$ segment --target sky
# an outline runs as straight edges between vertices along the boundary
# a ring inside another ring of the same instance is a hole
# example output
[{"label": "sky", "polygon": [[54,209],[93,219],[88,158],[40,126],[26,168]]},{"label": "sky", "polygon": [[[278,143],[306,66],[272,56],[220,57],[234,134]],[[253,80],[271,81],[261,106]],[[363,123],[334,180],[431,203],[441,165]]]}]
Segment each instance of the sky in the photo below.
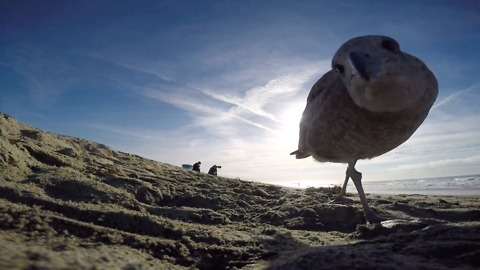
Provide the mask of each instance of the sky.
[{"label": "sky", "polygon": [[436,76],[439,83],[439,95],[425,122],[408,141],[392,151],[374,159],[358,161],[356,168],[363,173],[363,181],[407,179],[474,174],[480,174],[480,5],[476,0],[372,1],[233,0],[229,1],[145,1],[103,0],[45,1],[0,0],[0,111],[30,125],[52,132],[96,141],[118,150],[179,166],[201,161],[204,173],[214,164],[222,166],[219,175],[253,181],[303,187],[343,183],[346,164],[318,163],[311,158],[298,160],[288,154],[297,149],[299,121],[312,85],[330,68],[333,54],[348,39],[363,35],[387,35],[397,40],[402,50],[423,60]]}]

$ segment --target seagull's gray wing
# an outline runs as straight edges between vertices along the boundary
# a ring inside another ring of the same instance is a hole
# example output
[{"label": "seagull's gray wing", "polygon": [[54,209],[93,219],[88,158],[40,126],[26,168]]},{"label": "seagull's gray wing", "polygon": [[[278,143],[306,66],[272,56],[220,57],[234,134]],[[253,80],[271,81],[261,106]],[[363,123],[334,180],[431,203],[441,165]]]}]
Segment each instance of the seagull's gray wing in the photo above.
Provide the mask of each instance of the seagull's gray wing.
[{"label": "seagull's gray wing", "polygon": [[299,141],[298,145],[298,149],[290,154],[292,155],[296,155],[296,158],[299,159],[305,158],[310,156],[305,146],[306,136],[312,120],[315,114],[318,105],[322,106],[322,100],[325,100],[331,90],[330,88],[334,85],[334,82],[338,79],[338,75],[332,70],[325,74],[313,85],[311,90],[307,98],[307,103],[300,122]]}]

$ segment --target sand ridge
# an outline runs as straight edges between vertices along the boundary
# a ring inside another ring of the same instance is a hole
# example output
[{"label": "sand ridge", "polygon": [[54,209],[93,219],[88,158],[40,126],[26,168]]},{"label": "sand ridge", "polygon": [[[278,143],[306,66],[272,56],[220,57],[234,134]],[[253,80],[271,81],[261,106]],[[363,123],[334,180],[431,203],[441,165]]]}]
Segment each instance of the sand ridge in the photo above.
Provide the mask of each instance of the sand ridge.
[{"label": "sand ridge", "polygon": [[336,196],[335,189],[295,189],[208,175],[114,150],[105,145],[77,138],[50,133],[24,124],[5,114],[0,114],[0,269],[307,269],[333,269],[359,267],[399,269],[409,268],[440,269],[474,269],[480,267],[480,197],[446,197],[415,195],[369,196],[372,209],[380,214],[419,219],[415,224],[394,224],[390,227],[366,225],[358,198],[352,195],[354,202],[348,205],[333,205],[327,203]]}]

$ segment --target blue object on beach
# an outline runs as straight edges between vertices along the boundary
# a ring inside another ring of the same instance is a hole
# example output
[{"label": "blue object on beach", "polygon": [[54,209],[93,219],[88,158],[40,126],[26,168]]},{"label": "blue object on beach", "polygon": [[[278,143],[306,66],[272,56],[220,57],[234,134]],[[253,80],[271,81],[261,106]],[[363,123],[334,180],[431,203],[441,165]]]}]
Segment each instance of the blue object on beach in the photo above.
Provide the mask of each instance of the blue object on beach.
[{"label": "blue object on beach", "polygon": [[182,164],[182,168],[188,169],[192,169],[193,167],[193,165],[187,164]]}]

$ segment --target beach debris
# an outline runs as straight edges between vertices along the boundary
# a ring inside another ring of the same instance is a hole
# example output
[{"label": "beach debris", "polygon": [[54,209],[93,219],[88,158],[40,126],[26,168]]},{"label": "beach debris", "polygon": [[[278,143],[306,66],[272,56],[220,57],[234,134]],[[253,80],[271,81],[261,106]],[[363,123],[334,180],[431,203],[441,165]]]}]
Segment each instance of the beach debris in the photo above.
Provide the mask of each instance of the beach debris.
[{"label": "beach debris", "polygon": [[40,136],[40,132],[36,130],[32,130],[24,129],[20,131],[22,136],[35,140],[38,140]]},{"label": "beach debris", "polygon": [[71,157],[77,157],[77,155],[74,149],[70,148],[64,148],[62,149],[61,149],[55,152]]},{"label": "beach debris", "polygon": [[15,145],[21,142],[23,140],[19,139],[8,139],[9,143]]}]

